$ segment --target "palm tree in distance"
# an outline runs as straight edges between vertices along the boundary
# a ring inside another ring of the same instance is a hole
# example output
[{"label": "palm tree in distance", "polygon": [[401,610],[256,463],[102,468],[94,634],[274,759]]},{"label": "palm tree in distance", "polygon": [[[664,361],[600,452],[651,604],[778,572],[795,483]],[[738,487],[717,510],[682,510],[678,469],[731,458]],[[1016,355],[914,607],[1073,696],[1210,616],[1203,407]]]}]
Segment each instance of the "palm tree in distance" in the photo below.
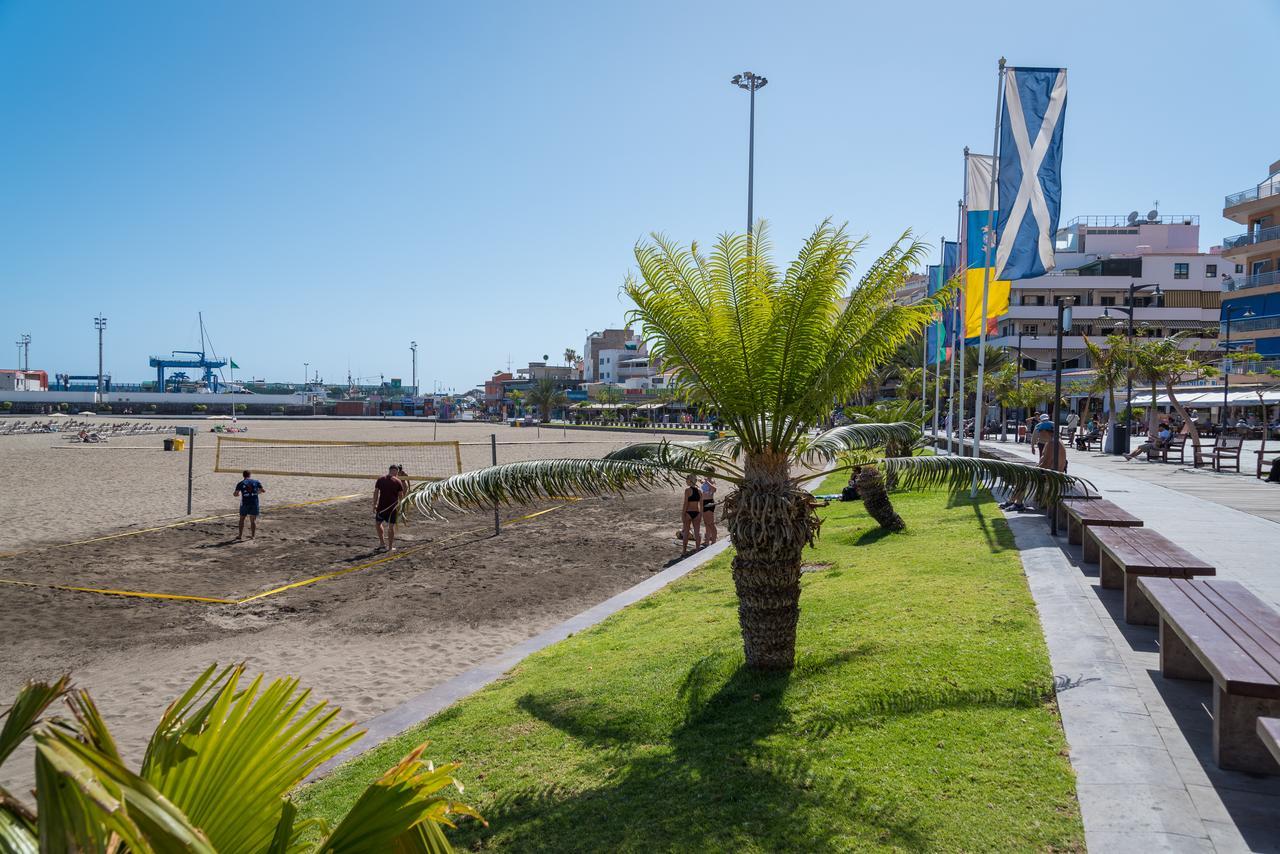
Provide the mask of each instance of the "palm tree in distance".
[{"label": "palm tree in distance", "polygon": [[563,355],[566,366],[571,366],[578,360],[578,355],[575,349],[571,348],[565,348]]},{"label": "palm tree in distance", "polygon": [[527,400],[532,406],[536,407],[541,420],[545,422],[550,420],[555,410],[568,404],[568,397],[552,377],[544,377],[537,380],[534,385],[527,393]]},{"label": "palm tree in distance", "polygon": [[[802,549],[815,540],[820,522],[812,495],[802,486],[818,468],[849,469],[846,455],[878,448],[891,441],[913,441],[920,429],[909,423],[852,423],[813,436],[812,428],[827,419],[834,401],[847,399],[905,341],[918,334],[939,308],[937,296],[912,305],[895,305],[894,291],[923,257],[926,247],[906,234],[871,264],[853,287],[854,255],[862,244],[828,221],[820,224],[785,270],[774,265],[764,224],[748,235],[722,235],[707,254],[695,244],[685,248],[660,235],[634,249],[639,274],[627,278],[623,290],[636,306],[630,316],[648,342],[651,355],[675,373],[680,385],[715,409],[728,438],[695,445],[664,442],[635,444],[601,458],[528,461],[491,467],[418,486],[407,500],[425,513],[493,508],[494,503],[520,504],[556,496],[588,495],[670,486],[712,469],[734,489],[723,502],[725,523],[735,550],[732,565],[746,665],[755,670],[789,670],[794,664]],[[912,456],[878,458],[874,464],[901,487],[947,486],[968,489],[972,478],[1036,490],[1051,498],[1073,478],[1017,463],[959,457]]]}]

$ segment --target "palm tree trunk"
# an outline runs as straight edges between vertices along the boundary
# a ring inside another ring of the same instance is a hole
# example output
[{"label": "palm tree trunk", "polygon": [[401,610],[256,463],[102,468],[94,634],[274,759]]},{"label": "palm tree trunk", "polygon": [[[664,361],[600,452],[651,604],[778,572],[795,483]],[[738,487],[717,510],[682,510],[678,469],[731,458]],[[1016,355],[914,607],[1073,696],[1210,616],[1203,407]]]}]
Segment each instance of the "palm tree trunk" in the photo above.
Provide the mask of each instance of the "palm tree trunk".
[{"label": "palm tree trunk", "polygon": [[903,531],[906,526],[904,520],[896,512],[889,497],[883,477],[875,466],[868,465],[863,467],[857,478],[856,484],[866,510],[881,528],[890,531]]},{"label": "palm tree trunk", "polygon": [[1186,409],[1177,398],[1174,392],[1172,383],[1166,381],[1166,392],[1174,409],[1184,421],[1193,445],[1193,466],[1198,468],[1204,465],[1198,429],[1194,420],[1190,419]]},{"label": "palm tree trunk", "polygon": [[725,524],[735,549],[732,570],[739,606],[739,618],[747,667],[757,670],[786,671],[794,667],[796,630],[799,614],[801,554],[804,547],[815,539],[820,522],[814,511],[811,497],[792,483],[785,455],[748,455],[744,482],[725,502]]}]

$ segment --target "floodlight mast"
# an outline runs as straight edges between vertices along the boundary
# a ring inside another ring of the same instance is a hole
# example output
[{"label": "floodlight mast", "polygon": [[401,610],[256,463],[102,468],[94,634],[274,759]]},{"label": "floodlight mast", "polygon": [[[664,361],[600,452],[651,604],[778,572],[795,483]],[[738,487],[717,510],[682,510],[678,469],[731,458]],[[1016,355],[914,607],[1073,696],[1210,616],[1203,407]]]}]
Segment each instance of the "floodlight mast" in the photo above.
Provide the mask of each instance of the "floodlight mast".
[{"label": "floodlight mast", "polygon": [[747,228],[746,233],[750,241],[753,227],[753,184],[755,92],[768,84],[768,79],[749,71],[731,77],[732,84],[750,93],[749,153],[748,179]]}]

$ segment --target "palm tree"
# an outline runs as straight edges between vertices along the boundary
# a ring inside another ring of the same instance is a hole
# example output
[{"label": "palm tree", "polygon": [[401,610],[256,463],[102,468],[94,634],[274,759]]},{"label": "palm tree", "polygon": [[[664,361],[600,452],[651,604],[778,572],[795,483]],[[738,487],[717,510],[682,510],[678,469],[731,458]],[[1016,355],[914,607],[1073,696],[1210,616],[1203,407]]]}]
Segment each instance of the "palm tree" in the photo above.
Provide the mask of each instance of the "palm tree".
[{"label": "palm tree", "polygon": [[1117,418],[1115,390],[1125,382],[1130,370],[1129,345],[1125,336],[1113,333],[1105,337],[1105,348],[1084,337],[1085,347],[1095,371],[1095,381],[1099,390],[1106,393],[1108,402],[1107,421],[1107,441],[1114,444],[1116,432],[1113,428]]},{"label": "palm tree", "polygon": [[1202,452],[1197,424],[1189,415],[1175,393],[1174,386],[1183,380],[1188,374],[1204,376],[1213,370],[1192,358],[1190,354],[1179,347],[1179,343],[1190,334],[1185,332],[1161,339],[1143,339],[1135,344],[1132,354],[1135,375],[1150,383],[1152,391],[1151,412],[1155,411],[1155,391],[1158,384],[1163,386],[1171,404],[1185,422],[1193,445],[1193,465],[1198,467],[1203,465]]},{"label": "palm tree", "polygon": [[[912,305],[895,305],[893,292],[924,255],[925,247],[906,234],[872,264],[852,288],[853,258],[863,241],[851,241],[843,228],[823,222],[804,243],[797,258],[781,271],[773,264],[763,224],[751,235],[722,235],[707,255],[695,244],[687,249],[660,235],[634,249],[640,274],[627,278],[623,290],[636,306],[629,318],[642,329],[651,353],[678,374],[680,383],[716,409],[727,438],[696,445],[644,442],[599,458],[514,462],[418,486],[407,500],[423,512],[492,508],[495,503],[525,503],[553,496],[588,495],[667,486],[712,469],[734,489],[723,502],[724,518],[735,551],[732,565],[746,665],[757,670],[789,670],[794,664],[802,550],[819,534],[815,500],[803,486],[818,467],[847,470],[844,453],[881,447],[889,440],[914,441],[919,425],[852,423],[811,437],[811,426],[823,423],[834,401],[845,401],[902,343],[920,332],[939,308],[937,296]],[[1041,490],[1051,497],[1072,478],[1017,463],[932,456],[886,457],[874,463],[885,476],[896,476],[900,487],[948,486],[967,489],[973,478]]]},{"label": "palm tree", "polygon": [[572,348],[566,348],[563,353],[563,357],[566,365],[571,366],[577,361],[578,357],[577,351]]},{"label": "palm tree", "polygon": [[508,398],[511,402],[515,410],[515,417],[520,417],[522,413],[522,405],[526,396],[524,392],[517,389],[512,391],[508,394]]},{"label": "palm tree", "polygon": [[530,404],[536,408],[541,419],[548,422],[556,409],[565,406],[568,401],[567,396],[552,377],[543,377],[536,381],[533,387],[528,391],[527,398]]},{"label": "palm tree", "polygon": [[[72,690],[68,676],[52,683],[27,683],[7,712],[0,738],[0,764],[28,737],[35,742],[36,813],[0,787],[0,852],[90,851],[108,854],[181,851],[346,852],[366,851],[447,852],[452,850],[442,831],[452,814],[479,817],[472,809],[440,795],[447,787],[461,788],[451,775],[458,765],[430,766],[417,748],[366,789],[337,826],[330,829],[315,820],[295,821],[296,809],[286,798],[310,773],[359,739],[362,733],[335,722],[339,711],[322,702],[308,704],[309,694],[293,679],[278,679],[264,686],[262,676],[246,681],[243,665],[219,669],[215,664],[165,711],[138,770],[129,769],[89,693]],[[51,705],[64,700],[71,717],[48,715]]]}]

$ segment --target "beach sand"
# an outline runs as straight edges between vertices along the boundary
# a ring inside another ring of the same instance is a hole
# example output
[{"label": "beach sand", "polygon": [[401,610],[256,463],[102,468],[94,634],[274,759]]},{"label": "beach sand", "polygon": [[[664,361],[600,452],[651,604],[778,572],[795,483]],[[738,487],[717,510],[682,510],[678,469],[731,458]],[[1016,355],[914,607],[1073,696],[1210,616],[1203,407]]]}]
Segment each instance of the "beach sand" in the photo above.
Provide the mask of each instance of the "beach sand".
[{"label": "beach sand", "polygon": [[[344,721],[370,718],[644,579],[677,556],[678,494],[665,492],[504,509],[507,528],[493,538],[491,513],[470,514],[439,521],[417,518],[401,527],[398,558],[241,605],[154,600],[0,584],[1,708],[24,681],[71,672],[77,685],[91,690],[127,755],[137,760],[163,708],[209,664],[245,661],[252,672],[298,676],[317,696],[342,706]],[[0,509],[11,522],[1,541],[11,556],[0,558],[0,577],[19,581],[233,599],[378,560],[370,508],[371,481],[263,477],[268,489],[258,540],[235,544],[235,516],[132,533],[183,519],[186,455],[162,452],[154,435],[68,449],[56,436],[0,437]],[[485,443],[464,449],[464,464],[475,468],[488,461],[488,434],[501,434],[500,460],[592,456],[647,436],[543,431],[544,444],[534,444],[536,430],[441,424],[439,436]],[[423,425],[309,421],[266,425],[250,421],[251,436],[422,440]],[[212,441],[198,437],[195,517],[235,512],[234,475],[212,474]],[[0,769],[0,783],[25,789],[31,781],[29,748]],[[362,497],[292,508],[289,504],[357,492]],[[126,533],[74,546],[65,542]]]}]

